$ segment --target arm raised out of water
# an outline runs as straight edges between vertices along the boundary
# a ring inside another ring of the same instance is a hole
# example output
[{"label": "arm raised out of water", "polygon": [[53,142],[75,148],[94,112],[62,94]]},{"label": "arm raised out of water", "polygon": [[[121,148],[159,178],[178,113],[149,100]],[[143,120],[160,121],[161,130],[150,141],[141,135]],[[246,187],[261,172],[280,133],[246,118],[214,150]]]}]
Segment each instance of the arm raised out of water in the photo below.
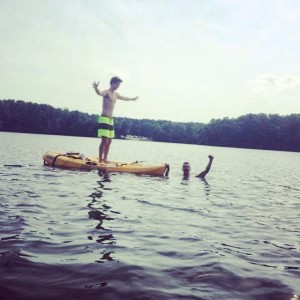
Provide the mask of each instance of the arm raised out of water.
[{"label": "arm raised out of water", "polygon": [[209,161],[207,165],[205,170],[200,173],[195,177],[198,177],[204,179],[207,174],[209,173],[212,163],[212,162],[214,158],[212,155],[209,155],[209,157],[208,155]]}]

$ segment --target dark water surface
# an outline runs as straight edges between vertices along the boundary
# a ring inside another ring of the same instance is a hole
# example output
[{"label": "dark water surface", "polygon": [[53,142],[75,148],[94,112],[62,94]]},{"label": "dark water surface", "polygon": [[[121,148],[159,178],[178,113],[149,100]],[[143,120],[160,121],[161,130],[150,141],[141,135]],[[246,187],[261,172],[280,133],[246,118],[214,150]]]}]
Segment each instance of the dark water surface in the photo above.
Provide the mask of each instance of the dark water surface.
[{"label": "dark water surface", "polygon": [[[98,176],[96,171],[86,172],[55,169],[43,166],[42,155],[46,150],[77,151],[96,156],[98,147],[98,139],[6,133],[0,132],[0,299],[222,299],[299,299],[300,289],[300,154],[294,153],[145,142],[115,140],[112,144],[110,159],[123,161],[168,162],[171,166],[169,179],[127,174],[111,174],[108,180]],[[180,168],[183,161],[191,161],[193,176],[205,168],[208,154],[216,156],[211,171],[204,182],[192,176],[188,181],[182,181]]]}]

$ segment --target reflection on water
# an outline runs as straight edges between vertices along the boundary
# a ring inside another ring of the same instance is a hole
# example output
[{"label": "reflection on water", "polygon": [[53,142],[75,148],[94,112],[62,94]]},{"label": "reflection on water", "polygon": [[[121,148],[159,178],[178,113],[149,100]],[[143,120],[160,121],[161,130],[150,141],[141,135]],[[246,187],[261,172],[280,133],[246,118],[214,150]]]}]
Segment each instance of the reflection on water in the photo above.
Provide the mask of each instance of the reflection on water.
[{"label": "reflection on water", "polygon": [[210,191],[211,191],[210,185],[206,179],[198,179],[203,182],[205,190],[205,194],[208,196],[210,195]]},{"label": "reflection on water", "polygon": [[196,184],[200,182],[203,184],[201,185],[199,185],[198,188],[200,189],[202,185],[204,187],[205,195],[208,196],[210,195],[210,191],[211,191],[210,185],[206,179],[204,178],[190,178],[190,176],[184,176],[181,180],[181,185],[185,185],[186,186],[191,184],[190,181],[196,181],[192,184]]},{"label": "reflection on water", "polygon": [[[103,196],[103,190],[109,191],[110,188],[105,187],[105,183],[111,182],[109,174],[105,172],[99,171],[98,175],[101,179],[96,182],[100,186],[94,189],[95,191],[88,196],[93,199],[91,201],[87,206],[90,210],[88,213],[89,219],[95,220],[99,221],[95,228],[95,229],[106,232],[111,231],[106,227],[106,222],[114,220],[114,218],[110,216],[111,209],[112,207],[104,203],[102,203],[101,199]],[[97,236],[95,238],[89,234],[88,239],[90,240],[94,240],[103,246],[108,245],[113,245],[116,243],[114,235],[111,233],[105,233]],[[106,260],[111,261],[114,259],[110,256],[115,252],[108,249],[105,249],[101,251],[102,256],[100,260],[95,260],[95,262],[102,263]],[[114,214],[118,214],[119,212],[113,211]],[[109,223],[107,223],[107,227],[109,227]]]}]

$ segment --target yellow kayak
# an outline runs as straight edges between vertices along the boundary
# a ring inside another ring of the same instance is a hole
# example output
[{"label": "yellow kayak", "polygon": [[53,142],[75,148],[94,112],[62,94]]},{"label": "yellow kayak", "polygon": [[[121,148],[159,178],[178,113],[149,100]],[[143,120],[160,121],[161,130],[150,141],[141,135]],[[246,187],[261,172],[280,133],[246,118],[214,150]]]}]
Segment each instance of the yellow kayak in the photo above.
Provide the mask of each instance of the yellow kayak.
[{"label": "yellow kayak", "polygon": [[158,176],[167,176],[169,171],[169,164],[153,165],[148,165],[142,164],[138,162],[120,162],[110,161],[107,163],[98,163],[98,158],[92,158],[86,157],[79,153],[72,152],[68,153],[62,153],[55,151],[48,151],[43,155],[44,165],[54,167],[83,170],[98,170],[106,172],[118,172],[125,173],[142,174]]}]

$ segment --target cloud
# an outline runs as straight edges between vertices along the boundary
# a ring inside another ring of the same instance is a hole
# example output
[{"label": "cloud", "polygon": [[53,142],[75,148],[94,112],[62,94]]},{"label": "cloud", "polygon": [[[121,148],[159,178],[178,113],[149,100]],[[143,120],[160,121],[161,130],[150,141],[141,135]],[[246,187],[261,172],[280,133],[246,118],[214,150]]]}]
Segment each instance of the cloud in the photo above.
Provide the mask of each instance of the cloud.
[{"label": "cloud", "polygon": [[295,76],[291,75],[286,75],[266,74],[261,74],[256,78],[254,79],[251,85],[252,85],[252,89],[255,94],[259,94],[268,95],[278,93],[295,89],[300,89],[300,77]]}]

